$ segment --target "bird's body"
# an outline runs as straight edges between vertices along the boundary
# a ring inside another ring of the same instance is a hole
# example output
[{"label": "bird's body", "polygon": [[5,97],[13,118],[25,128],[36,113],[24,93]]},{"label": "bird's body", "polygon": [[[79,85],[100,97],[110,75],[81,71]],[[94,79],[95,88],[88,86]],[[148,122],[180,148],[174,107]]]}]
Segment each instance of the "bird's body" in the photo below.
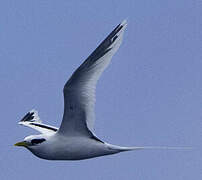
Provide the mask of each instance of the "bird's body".
[{"label": "bird's body", "polygon": [[62,122],[60,128],[53,127],[42,123],[38,116],[38,112],[34,110],[27,113],[19,123],[19,124],[30,127],[40,132],[42,134],[25,137],[24,141],[14,144],[17,146],[23,146],[30,150],[36,156],[44,159],[53,160],[78,160],[113,154],[125,151],[135,150],[137,149],[154,148],[152,147],[123,147],[109,144],[97,138],[94,132],[94,122],[95,118],[94,114],[95,94],[96,84],[102,73],[109,64],[112,57],[118,49],[122,41],[124,31],[126,27],[126,21],[121,22],[107,37],[94,51],[80,66],[66,83],[63,90],[64,96],[64,113]]},{"label": "bird's body", "polygon": [[108,145],[93,138],[79,137],[66,137],[56,133],[49,136],[46,136],[47,140],[46,139],[47,142],[42,143],[41,146],[37,146],[29,147],[28,148],[32,153],[41,158],[51,160],[78,160],[91,158],[106,155],[112,154],[116,153],[121,152],[121,149],[116,148],[118,149],[113,148]]}]

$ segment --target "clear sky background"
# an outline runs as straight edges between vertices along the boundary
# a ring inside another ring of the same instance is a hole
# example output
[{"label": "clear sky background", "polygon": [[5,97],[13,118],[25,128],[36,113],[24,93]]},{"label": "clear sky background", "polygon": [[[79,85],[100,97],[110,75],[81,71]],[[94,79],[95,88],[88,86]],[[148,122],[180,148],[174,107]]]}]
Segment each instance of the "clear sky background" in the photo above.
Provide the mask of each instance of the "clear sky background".
[{"label": "clear sky background", "polygon": [[[1,0],[0,5],[0,114],[1,119],[0,142],[0,180],[15,179],[28,179],[32,180],[41,179],[82,180],[109,179],[124,180],[122,179],[153,180],[198,180],[202,178],[202,65],[201,20],[202,5],[199,1],[187,0],[130,0],[114,1],[107,0],[97,1],[67,0],[53,1]],[[96,135],[103,140],[117,145],[134,146],[152,145],[161,146],[194,146],[194,150],[146,150],[129,152],[82,161],[50,161],[39,159],[23,148],[17,148],[12,145],[28,135],[38,133],[33,130],[19,126],[17,122],[30,110],[34,108],[39,111],[39,115],[44,123],[59,126],[62,118],[63,108],[63,98],[62,89],[64,84],[71,74],[96,47],[112,30],[115,26],[127,17],[128,24],[121,47],[113,58],[112,62],[101,78],[97,86],[96,119]]]}]

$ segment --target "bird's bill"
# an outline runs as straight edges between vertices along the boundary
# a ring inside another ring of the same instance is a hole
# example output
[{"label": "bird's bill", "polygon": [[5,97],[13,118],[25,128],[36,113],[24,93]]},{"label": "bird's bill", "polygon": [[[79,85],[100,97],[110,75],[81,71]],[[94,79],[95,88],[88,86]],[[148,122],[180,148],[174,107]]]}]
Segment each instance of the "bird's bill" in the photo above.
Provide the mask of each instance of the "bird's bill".
[{"label": "bird's bill", "polygon": [[13,145],[16,146],[22,146],[27,147],[28,145],[26,141],[21,141],[23,142],[18,142],[15,144]]}]

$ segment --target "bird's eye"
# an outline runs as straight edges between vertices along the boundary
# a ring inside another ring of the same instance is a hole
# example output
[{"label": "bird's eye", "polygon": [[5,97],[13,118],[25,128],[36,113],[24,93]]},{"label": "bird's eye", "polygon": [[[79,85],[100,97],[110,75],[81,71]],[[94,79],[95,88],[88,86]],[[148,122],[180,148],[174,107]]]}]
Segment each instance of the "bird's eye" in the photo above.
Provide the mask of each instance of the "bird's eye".
[{"label": "bird's eye", "polygon": [[43,138],[39,139],[35,139],[31,140],[32,145],[34,145],[44,142],[46,140]]}]

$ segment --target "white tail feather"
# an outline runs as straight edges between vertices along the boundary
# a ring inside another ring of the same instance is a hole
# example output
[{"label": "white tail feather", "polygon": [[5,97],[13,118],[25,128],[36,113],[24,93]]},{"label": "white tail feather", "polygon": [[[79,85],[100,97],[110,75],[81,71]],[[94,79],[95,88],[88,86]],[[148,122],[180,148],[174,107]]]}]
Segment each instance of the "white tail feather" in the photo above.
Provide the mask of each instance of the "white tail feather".
[{"label": "white tail feather", "polygon": [[125,147],[113,145],[106,143],[105,144],[111,149],[122,151],[126,151],[137,150],[152,149],[167,150],[190,150],[194,148],[192,147],[186,147],[178,146],[180,147],[165,146],[145,146],[129,147]]},{"label": "white tail feather", "polygon": [[163,146],[141,146],[143,147],[139,146],[141,147],[134,147],[135,150],[135,148],[142,149],[158,149],[173,150],[189,150],[194,148],[192,147],[177,147]]}]

